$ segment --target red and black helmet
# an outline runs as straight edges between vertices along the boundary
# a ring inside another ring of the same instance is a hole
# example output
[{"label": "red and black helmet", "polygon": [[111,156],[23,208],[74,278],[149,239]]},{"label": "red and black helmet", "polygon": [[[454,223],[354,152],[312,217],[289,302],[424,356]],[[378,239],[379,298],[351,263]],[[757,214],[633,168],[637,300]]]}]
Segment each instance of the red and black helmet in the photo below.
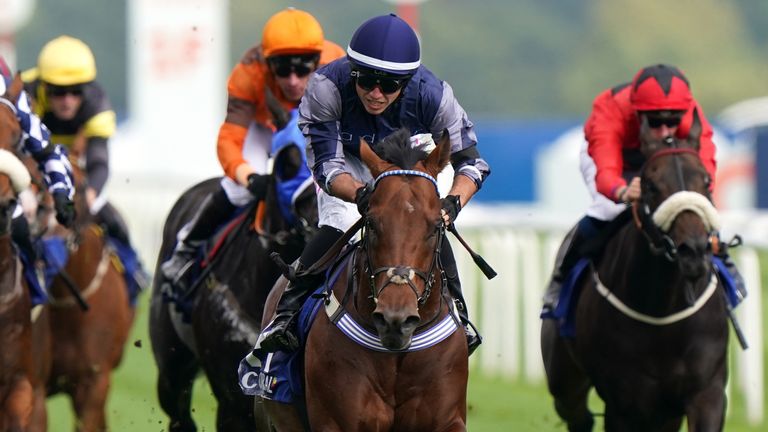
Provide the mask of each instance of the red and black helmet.
[{"label": "red and black helmet", "polygon": [[638,111],[671,110],[688,110],[693,100],[688,80],[678,68],[669,65],[659,64],[644,68],[637,73],[632,82],[630,101],[634,109]]}]

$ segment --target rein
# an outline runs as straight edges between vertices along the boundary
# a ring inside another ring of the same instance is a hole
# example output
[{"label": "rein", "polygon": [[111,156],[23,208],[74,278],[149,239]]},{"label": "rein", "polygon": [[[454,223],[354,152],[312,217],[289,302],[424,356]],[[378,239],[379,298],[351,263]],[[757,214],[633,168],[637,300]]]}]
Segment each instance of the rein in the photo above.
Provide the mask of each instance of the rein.
[{"label": "rein", "polygon": [[[439,266],[439,255],[445,233],[445,227],[441,220],[436,224],[435,231],[437,232],[435,246],[433,250],[433,258],[427,272],[408,266],[400,265],[375,267],[372,262],[369,242],[365,233],[369,229],[370,221],[366,216],[362,235],[366,272],[369,276],[369,284],[371,291],[371,297],[374,303],[378,303],[378,297],[385,288],[392,284],[406,284],[410,287],[417,299],[419,305],[425,304],[431,293],[435,281],[434,272]],[[436,194],[438,194],[437,180],[428,174],[417,170],[394,170],[381,173],[375,180],[373,184],[374,189],[382,179],[391,176],[416,176],[428,179],[434,185]],[[415,276],[421,278],[425,284],[424,290],[420,295],[414,283]],[[377,289],[375,282],[375,278],[382,273],[386,274],[387,278],[384,284]]]},{"label": "rein", "polygon": [[[79,293],[82,299],[87,299],[97,292],[102,286],[103,280],[108,270],[110,262],[110,257],[111,253],[108,248],[104,247],[102,251],[102,256],[95,273],[88,286]],[[71,307],[79,304],[75,297],[68,297],[57,299],[51,294],[49,297],[49,304],[53,307]]]}]

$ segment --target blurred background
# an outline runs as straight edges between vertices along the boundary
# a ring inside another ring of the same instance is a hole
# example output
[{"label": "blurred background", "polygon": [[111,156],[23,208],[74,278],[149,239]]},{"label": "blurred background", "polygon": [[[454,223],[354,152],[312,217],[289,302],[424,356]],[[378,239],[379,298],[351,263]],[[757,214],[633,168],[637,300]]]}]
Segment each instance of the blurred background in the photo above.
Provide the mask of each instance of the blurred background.
[{"label": "blurred background", "polygon": [[[748,351],[732,350],[731,399],[727,430],[765,430],[765,295],[761,292],[768,265],[768,47],[768,2],[761,0],[587,0],[566,2],[553,0],[412,0],[407,4],[376,0],[251,1],[247,0],[0,0],[0,51],[17,70],[33,67],[44,42],[64,33],[81,39],[95,51],[99,81],[105,86],[119,118],[119,130],[110,145],[112,164],[108,195],[126,217],[146,266],[154,267],[164,219],[174,200],[188,187],[202,179],[221,174],[215,152],[216,134],[224,117],[227,74],[247,48],[259,42],[263,24],[274,13],[289,5],[309,11],[321,21],[327,37],[345,48],[355,27],[371,16],[396,11],[417,29],[422,39],[423,63],[451,86],[476,125],[481,154],[490,162],[493,173],[459,220],[472,242],[502,274],[492,282],[484,282],[464,256],[461,268],[469,302],[487,342],[472,359],[473,371],[470,386],[469,430],[562,430],[545,389],[538,345],[538,307],[555,248],[566,229],[579,218],[589,201],[577,165],[582,123],[590,111],[592,99],[602,90],[630,80],[638,69],[654,63],[671,63],[683,69],[699,102],[715,127],[719,161],[716,200],[724,215],[726,236],[739,232],[747,244],[737,256],[751,293],[738,312],[751,346]],[[146,294],[123,365],[116,375],[110,401],[110,420],[113,430],[162,430],[166,423],[155,397],[154,368],[146,334]],[[203,379],[196,390],[196,415],[203,430],[213,430],[213,404]],[[72,430],[72,423],[63,399],[53,399],[51,430]]]}]

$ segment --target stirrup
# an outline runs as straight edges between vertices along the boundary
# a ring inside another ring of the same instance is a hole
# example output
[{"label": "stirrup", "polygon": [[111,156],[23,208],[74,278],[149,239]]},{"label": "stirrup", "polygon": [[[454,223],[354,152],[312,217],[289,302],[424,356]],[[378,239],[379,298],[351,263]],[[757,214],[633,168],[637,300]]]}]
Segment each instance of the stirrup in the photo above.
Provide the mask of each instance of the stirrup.
[{"label": "stirrup", "polygon": [[476,333],[467,332],[466,335],[468,346],[468,357],[472,355],[478,347],[482,344],[483,340],[482,336]]},{"label": "stirrup", "polygon": [[465,332],[468,346],[468,356],[471,356],[474,351],[482,344],[483,339],[479,332],[472,322],[468,320],[461,319],[463,328]]}]

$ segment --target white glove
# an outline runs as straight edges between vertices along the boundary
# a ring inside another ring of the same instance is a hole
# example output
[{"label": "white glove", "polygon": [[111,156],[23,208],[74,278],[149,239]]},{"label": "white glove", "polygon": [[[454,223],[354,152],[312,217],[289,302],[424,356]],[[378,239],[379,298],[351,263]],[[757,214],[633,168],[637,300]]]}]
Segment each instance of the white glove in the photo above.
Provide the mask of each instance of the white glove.
[{"label": "white glove", "polygon": [[436,146],[431,133],[425,133],[412,136],[410,138],[411,147],[417,149],[424,151],[428,154],[434,150]]}]

